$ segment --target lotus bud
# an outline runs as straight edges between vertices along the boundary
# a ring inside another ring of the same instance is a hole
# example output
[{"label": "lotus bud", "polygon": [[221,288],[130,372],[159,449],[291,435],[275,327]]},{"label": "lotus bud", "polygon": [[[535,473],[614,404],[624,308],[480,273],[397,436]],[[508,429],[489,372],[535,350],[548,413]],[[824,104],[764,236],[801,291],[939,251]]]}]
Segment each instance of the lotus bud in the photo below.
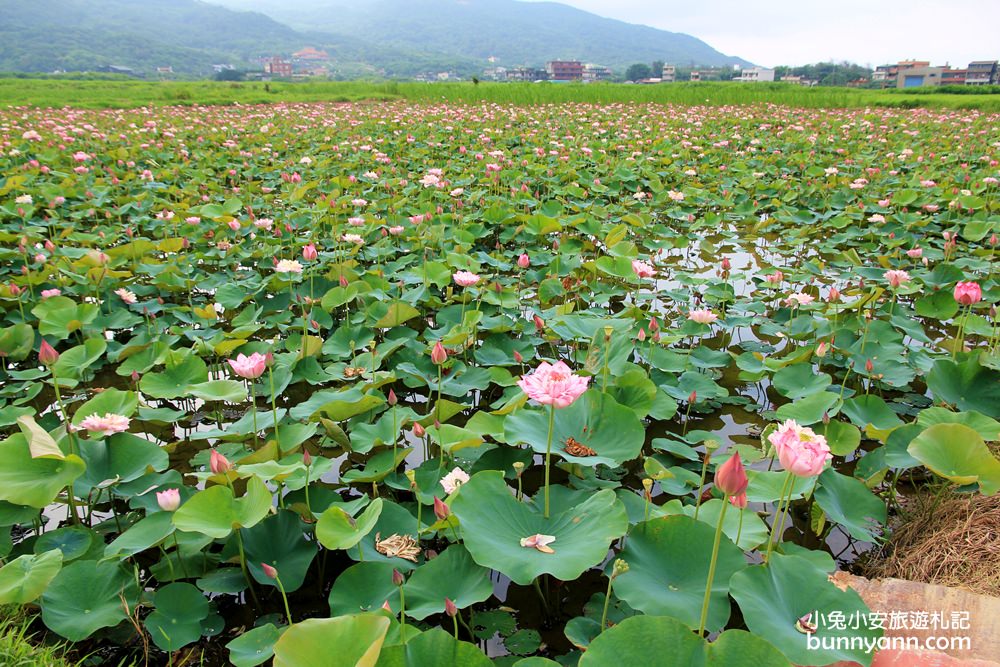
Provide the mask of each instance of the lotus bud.
[{"label": "lotus bud", "polygon": [[840,300],[841,293],[836,287],[832,287],[829,294],[829,302],[836,302]]},{"label": "lotus bud", "polygon": [[261,566],[266,576],[272,579],[277,579],[278,575],[276,568],[266,563],[262,563]]},{"label": "lotus bud", "polygon": [[731,269],[731,265],[730,261],[728,257],[724,257],[721,262],[721,269],[724,271],[728,271]]},{"label": "lotus bud", "polygon": [[393,584],[397,586],[401,586],[404,582],[404,578],[402,574],[398,570],[394,568],[392,574],[392,580]]},{"label": "lotus bud", "polygon": [[545,325],[544,321],[538,314],[533,315],[533,320],[536,327],[536,330],[540,333],[544,331]]},{"label": "lotus bud", "polygon": [[380,608],[391,613],[392,611],[388,601],[387,599]]},{"label": "lotus bud", "polygon": [[649,329],[651,332],[655,332],[659,330],[659,325],[656,317],[652,317],[649,324]]},{"label": "lotus bud", "polygon": [[343,275],[342,274],[339,278],[339,283],[341,287],[345,288],[349,285],[347,278]]},{"label": "lotus bud", "polygon": [[9,290],[12,296],[19,297],[23,293],[23,289],[17,285],[12,282],[9,286]]},{"label": "lotus bud", "polygon": [[390,388],[387,400],[388,405],[393,406],[397,405],[398,401],[397,397],[393,389]]},{"label": "lotus bud", "polygon": [[134,383],[138,383],[140,379],[140,375],[137,371],[133,370],[130,375],[130,377],[133,382]]},{"label": "lotus bud", "polygon": [[828,345],[826,341],[821,341],[817,346],[815,353],[817,357],[822,358],[826,356],[828,349]]},{"label": "lotus bud", "polygon": [[748,500],[745,492],[731,497],[729,497],[729,502],[735,507],[742,510],[746,508],[748,504]]},{"label": "lotus bud", "polygon": [[689,394],[688,401],[686,401],[690,404],[693,404],[697,402],[697,394],[696,390],[694,390]]},{"label": "lotus bud", "polygon": [[435,496],[433,505],[434,509],[434,513],[438,520],[445,520],[451,515],[450,509],[447,505],[436,496]]},{"label": "lotus bud", "polygon": [[517,261],[517,265],[522,269],[530,267],[530,258],[526,253],[522,253],[519,257]]},{"label": "lotus bud", "polygon": [[745,492],[748,485],[748,479],[743,465],[738,453],[734,453],[728,460],[716,469],[715,476],[715,486],[727,496],[736,496]]},{"label": "lotus bud", "polygon": [[523,363],[523,357],[516,349],[513,353],[513,355],[515,362],[519,364]]},{"label": "lotus bud", "polygon": [[440,365],[444,364],[448,357],[447,352],[439,340],[435,344],[432,350],[431,357],[432,362],[436,365]]},{"label": "lotus bud", "polygon": [[822,418],[822,423],[827,426],[830,422],[830,418],[829,413],[828,411],[824,411]]},{"label": "lotus bud", "polygon": [[426,432],[425,428],[418,422],[415,422],[412,431],[413,435],[418,438],[422,438],[425,436]]},{"label": "lotus bud", "polygon": [[312,457],[308,450],[303,450],[303,463],[306,467],[310,467],[312,463]]},{"label": "lotus bud", "polygon": [[869,357],[869,359],[867,359],[865,365],[865,369],[868,374],[872,373],[874,367],[872,361]]},{"label": "lotus bud", "polygon": [[210,469],[213,474],[223,474],[233,469],[232,463],[224,456],[214,449],[210,453]]},{"label": "lotus bud", "polygon": [[445,600],[445,613],[450,617],[454,617],[458,614],[458,609],[454,602],[450,599],[446,597]]},{"label": "lotus bud", "polygon": [[48,342],[43,339],[40,345],[38,356],[40,362],[47,367],[50,367],[58,361],[60,355]]}]

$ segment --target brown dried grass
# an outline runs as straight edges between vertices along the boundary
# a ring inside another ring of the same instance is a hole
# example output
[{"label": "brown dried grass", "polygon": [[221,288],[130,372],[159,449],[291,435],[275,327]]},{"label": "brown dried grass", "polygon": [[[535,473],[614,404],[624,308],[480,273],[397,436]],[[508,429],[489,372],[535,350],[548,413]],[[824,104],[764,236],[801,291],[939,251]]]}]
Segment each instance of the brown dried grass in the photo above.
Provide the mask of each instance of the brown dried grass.
[{"label": "brown dried grass", "polygon": [[931,494],[918,494],[907,499],[903,512],[892,528],[886,543],[882,548],[870,553],[859,566],[864,576],[871,578],[895,578],[961,588],[977,593],[1000,596],[1000,493],[990,498],[979,494],[950,494],[937,499]]}]

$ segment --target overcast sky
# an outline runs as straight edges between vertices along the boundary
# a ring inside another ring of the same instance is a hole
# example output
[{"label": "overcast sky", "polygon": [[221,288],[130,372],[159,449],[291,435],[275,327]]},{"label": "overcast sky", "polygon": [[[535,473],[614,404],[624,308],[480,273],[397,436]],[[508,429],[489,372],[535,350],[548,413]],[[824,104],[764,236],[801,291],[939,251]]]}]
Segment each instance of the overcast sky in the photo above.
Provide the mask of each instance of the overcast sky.
[{"label": "overcast sky", "polygon": [[768,0],[751,2],[734,0],[557,0],[566,4],[607,17],[693,35],[725,54],[739,56],[762,66],[799,65],[833,59],[875,65],[906,59],[929,60],[933,63],[964,67],[971,60],[1000,59],[1000,0],[799,0]]}]

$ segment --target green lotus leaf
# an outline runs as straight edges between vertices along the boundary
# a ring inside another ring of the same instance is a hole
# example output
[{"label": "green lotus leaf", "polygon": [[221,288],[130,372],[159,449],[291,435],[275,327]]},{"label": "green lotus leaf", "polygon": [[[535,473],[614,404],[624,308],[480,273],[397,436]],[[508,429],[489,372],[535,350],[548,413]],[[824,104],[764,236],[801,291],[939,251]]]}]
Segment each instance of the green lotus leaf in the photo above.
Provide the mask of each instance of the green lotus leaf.
[{"label": "green lotus leaf", "polygon": [[[591,466],[601,465],[616,466],[638,457],[644,442],[644,430],[642,424],[634,411],[620,404],[613,398],[594,388],[586,392],[569,407],[556,410],[551,449],[552,453],[573,463]],[[504,423],[504,438],[508,444],[527,443],[536,453],[545,454],[548,440],[549,411],[524,408],[508,416]],[[574,456],[563,449],[570,438],[597,452],[592,456]]]},{"label": "green lotus leaf", "polygon": [[202,633],[201,623],[209,615],[209,603],[204,594],[191,584],[182,582],[168,584],[158,589],[152,598],[156,609],[144,620],[146,629],[154,643],[163,651],[175,651],[199,639]]},{"label": "green lotus leaf", "polygon": [[64,567],[51,582],[41,597],[42,619],[48,628],[71,641],[81,641],[102,628],[114,626],[126,620],[126,614],[122,599],[132,610],[137,603],[139,592],[132,572],[122,568],[116,563],[82,560]]},{"label": "green lotus leaf", "polygon": [[416,569],[407,580],[404,586],[407,616],[420,620],[445,610],[444,599],[449,597],[459,610],[488,599],[494,592],[489,570],[476,564],[466,548],[461,545],[452,545],[436,557]]},{"label": "green lotus leaf", "polygon": [[246,400],[248,393],[246,386],[241,382],[234,380],[213,380],[205,382],[193,384],[188,387],[188,394],[206,401],[224,401],[237,403]]},{"label": "green lotus leaf", "polygon": [[794,400],[824,391],[832,382],[831,376],[825,373],[816,373],[811,363],[795,363],[787,366],[777,371],[772,380],[775,389],[784,396]]},{"label": "green lotus leaf", "polygon": [[996,458],[976,431],[965,425],[954,423],[941,423],[929,427],[912,439],[907,448],[907,452],[935,473],[959,485],[978,483],[982,492],[987,495],[994,495],[1000,488],[1000,461]]},{"label": "green lotus leaf", "polygon": [[825,424],[818,424],[813,428],[816,433],[825,437],[832,453],[836,456],[847,456],[852,453],[860,446],[861,434],[857,426],[836,420],[832,420]]},{"label": "green lotus leaf", "polygon": [[191,386],[206,382],[208,378],[208,371],[205,362],[197,356],[189,353],[185,355],[178,355],[169,361],[164,371],[157,373],[148,373],[142,376],[139,384],[141,392],[153,398],[166,399],[182,397],[189,395]]},{"label": "green lotus leaf", "polygon": [[437,627],[410,638],[403,644],[383,647],[375,667],[422,667],[426,666],[443,667],[489,667],[494,664],[476,645],[462,641],[457,641],[448,633]]},{"label": "green lotus leaf", "polygon": [[232,491],[227,486],[213,486],[198,492],[173,513],[173,523],[179,530],[198,533],[217,539],[227,537],[235,529],[252,527],[262,520],[270,511],[272,504],[272,495],[263,482],[254,476],[248,480],[246,495],[235,499]]},{"label": "green lotus leaf", "polygon": [[[743,550],[748,551],[766,542],[769,534],[769,528],[760,518],[755,511],[748,508],[741,510],[731,505],[726,512],[723,527],[723,532],[729,539]],[[701,503],[697,519],[713,527],[717,526],[723,503],[727,501],[716,498]],[[694,513],[694,505],[684,505],[684,513],[693,517]]]},{"label": "green lotus leaf", "polygon": [[45,533],[38,538],[33,547],[33,551],[38,554],[57,548],[62,554],[64,563],[68,563],[89,553],[93,545],[102,544],[102,539],[93,529],[83,526],[66,526]]},{"label": "green lotus leaf", "polygon": [[87,467],[83,475],[77,479],[75,485],[77,490],[81,495],[89,493],[91,489],[111,483],[121,484],[135,480],[150,472],[159,472],[167,469],[169,462],[167,451],[155,443],[131,433],[118,433],[111,436],[106,442],[101,440],[77,440],[79,452]]},{"label": "green lotus leaf", "polygon": [[778,408],[776,412],[777,419],[782,420],[792,419],[802,425],[809,425],[821,421],[824,415],[834,416],[838,412],[841,401],[837,394],[825,391],[821,391],[806,396]]},{"label": "green lotus leaf", "polygon": [[391,620],[379,614],[362,614],[324,619],[307,619],[288,628],[274,644],[274,667],[375,667]]},{"label": "green lotus leaf", "polygon": [[932,407],[922,410],[917,416],[916,423],[925,428],[938,424],[955,423],[965,425],[977,431],[981,438],[987,441],[1000,440],[1000,421],[987,416],[975,411],[956,412],[940,407]]},{"label": "green lotus leaf", "polygon": [[815,500],[829,518],[843,527],[856,539],[869,542],[875,541],[887,519],[886,503],[873,494],[864,483],[854,478],[843,475],[832,469],[827,469],[818,477],[818,485],[814,494]]},{"label": "green lotus leaf", "polygon": [[1000,371],[984,367],[974,357],[960,363],[949,359],[937,359],[928,373],[926,379],[928,388],[936,399],[955,406],[962,411],[976,411],[993,418],[1000,418]]},{"label": "green lotus leaf", "polygon": [[53,336],[58,340],[64,339],[74,332],[80,330],[95,320],[100,312],[97,304],[89,303],[78,304],[66,296],[57,296],[42,300],[31,311],[39,320],[39,333],[44,336]]},{"label": "green lotus leaf", "polygon": [[103,356],[107,348],[107,343],[104,338],[87,338],[83,344],[71,348],[62,353],[59,359],[52,367],[61,385],[73,386],[83,377],[83,373],[99,359]]},{"label": "green lotus leaf", "polygon": [[244,633],[228,643],[226,647],[229,651],[230,662],[236,667],[255,667],[269,660],[274,654],[273,647],[280,637],[283,631],[271,623],[267,623]]},{"label": "green lotus leaf", "polygon": [[388,448],[371,456],[366,463],[363,469],[352,469],[343,474],[341,478],[344,483],[366,483],[379,482],[394,471],[398,466],[412,451],[412,447],[398,447],[394,449]]},{"label": "green lotus leaf", "polygon": [[0,499],[16,504],[39,508],[43,508],[51,504],[62,489],[71,484],[84,472],[86,465],[80,457],[70,454],[61,459],[49,457],[36,458],[32,457],[28,442],[23,434],[18,433],[13,435],[0,443]]},{"label": "green lotus leaf", "polygon": [[26,604],[32,602],[42,595],[49,583],[57,576],[63,565],[63,554],[58,548],[39,553],[22,555],[4,565],[0,570],[0,604]]},{"label": "green lotus leaf", "polygon": [[[858,662],[866,666],[871,664],[873,656],[860,645],[865,641],[872,645],[883,632],[863,625],[858,629],[822,622],[833,611],[849,618],[856,613],[866,618],[870,611],[856,592],[851,589],[842,590],[828,580],[828,574],[799,556],[772,553],[768,564],[752,566],[734,574],[730,582],[730,593],[737,602],[750,632],[759,637],[764,637],[796,665],[827,665],[841,660]],[[820,617],[811,619],[818,631],[810,636],[821,642],[826,639],[822,646],[809,647],[804,634],[795,627],[799,619],[817,611]],[[847,641],[837,642],[834,637],[843,637]]]},{"label": "green lotus leaf", "polygon": [[286,510],[281,510],[252,527],[241,530],[249,571],[259,583],[277,587],[277,582],[265,574],[262,567],[263,563],[273,566],[277,571],[286,593],[292,592],[300,588],[317,551],[316,543],[305,538],[306,527],[297,513]]},{"label": "green lotus leaf", "polygon": [[316,538],[326,549],[348,549],[356,545],[373,530],[383,510],[383,498],[376,498],[356,519],[341,508],[335,505],[328,508],[320,515],[316,525]]},{"label": "green lotus leaf", "polygon": [[605,665],[624,664],[638,665],[651,664],[651,655],[657,664],[694,667],[791,667],[791,663],[773,646],[762,638],[741,630],[730,630],[723,633],[713,642],[709,643],[697,636],[684,624],[675,618],[660,616],[636,616],[627,619],[602,633],[593,640],[579,662],[579,667],[600,667]]},{"label": "green lotus leaf", "polygon": [[881,397],[873,395],[864,395],[845,400],[843,406],[843,413],[855,424],[862,429],[866,429],[869,425],[879,430],[890,430],[902,425],[903,423],[896,413],[892,411]]},{"label": "green lotus leaf", "polygon": [[[628,518],[624,507],[611,490],[606,489],[593,494],[582,504],[546,519],[541,512],[514,498],[500,471],[483,471],[474,475],[452,499],[451,510],[460,520],[465,544],[473,559],[480,565],[500,571],[519,584],[526,585],[542,573],[548,573],[561,580],[568,581],[575,579],[584,571],[601,563],[611,542],[624,534],[628,526]],[[555,553],[547,553],[520,545],[521,540],[538,534],[555,536],[551,546]]]},{"label": "green lotus leaf", "polygon": [[104,551],[105,557],[117,557],[122,558],[134,555],[161,543],[174,532],[173,517],[170,512],[156,512],[144,518],[120,534],[116,539],[106,546]]},{"label": "green lotus leaf", "polygon": [[[615,579],[613,585],[614,594],[633,608],[649,615],[669,615],[694,628],[698,627],[706,587],[715,531],[711,526],[687,516],[668,516],[638,524],[630,533],[620,557],[629,564],[629,570]],[[729,618],[728,581],[733,574],[746,566],[742,551],[727,539],[720,541],[719,553],[709,606],[706,629],[716,630],[724,626]]]},{"label": "green lotus leaf", "polygon": [[22,361],[30,355],[34,346],[35,332],[30,324],[16,324],[11,326],[0,329],[0,354],[12,361]]}]

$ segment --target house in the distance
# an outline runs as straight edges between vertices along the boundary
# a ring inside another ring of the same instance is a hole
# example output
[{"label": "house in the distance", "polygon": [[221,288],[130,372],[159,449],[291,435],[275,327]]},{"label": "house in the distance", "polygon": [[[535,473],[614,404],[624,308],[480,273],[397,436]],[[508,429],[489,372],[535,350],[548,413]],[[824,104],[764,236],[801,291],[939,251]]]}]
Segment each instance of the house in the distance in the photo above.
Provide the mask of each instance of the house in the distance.
[{"label": "house in the distance", "polygon": [[548,61],[545,68],[549,79],[555,81],[579,81],[583,79],[584,67],[582,61]]},{"label": "house in the distance", "polygon": [[548,79],[547,73],[544,69],[522,66],[509,68],[506,73],[506,81],[524,81],[531,82]]},{"label": "house in the distance", "polygon": [[312,47],[306,47],[292,54],[293,61],[308,62],[324,62],[330,60],[329,54],[325,51],[316,49]]},{"label": "house in the distance", "polygon": [[613,74],[610,68],[600,65],[589,63],[584,66],[582,76],[582,81],[588,83],[602,81],[609,81],[613,78]]},{"label": "house in the distance", "polygon": [[899,68],[897,76],[897,88],[907,88],[929,86],[940,86],[945,69],[944,67],[921,66],[919,67]]},{"label": "house in the distance", "polygon": [[279,56],[274,56],[265,62],[264,67],[265,73],[272,76],[282,78],[291,78],[293,73],[293,66],[291,62],[285,60]]},{"label": "house in the distance", "polygon": [[968,64],[965,85],[994,85],[1000,82],[1000,70],[998,70],[998,61],[994,60],[990,61],[974,61]]},{"label": "house in the distance", "polygon": [[664,64],[661,73],[661,81],[665,83],[672,83],[676,81],[676,66],[671,64]]},{"label": "house in the distance", "polygon": [[775,70],[767,68],[757,67],[754,67],[742,70],[741,75],[733,79],[734,81],[745,82],[773,82],[775,77]]}]

